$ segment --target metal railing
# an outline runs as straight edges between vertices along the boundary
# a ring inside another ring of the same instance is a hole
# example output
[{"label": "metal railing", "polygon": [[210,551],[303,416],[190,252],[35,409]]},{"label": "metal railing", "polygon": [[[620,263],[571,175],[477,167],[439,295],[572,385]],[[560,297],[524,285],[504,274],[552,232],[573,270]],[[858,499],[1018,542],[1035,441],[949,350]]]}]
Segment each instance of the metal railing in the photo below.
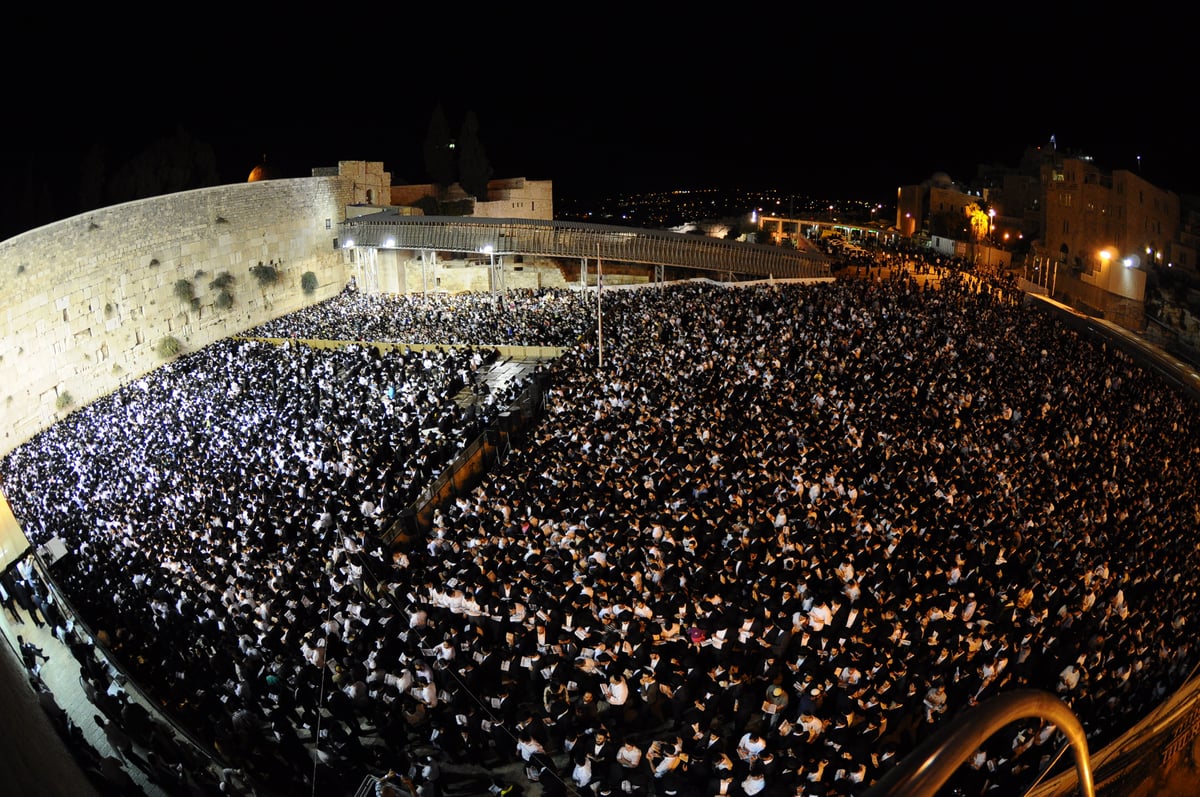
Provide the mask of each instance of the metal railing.
[{"label": "metal railing", "polygon": [[486,252],[488,260],[513,255],[558,258],[595,258],[607,263],[659,265],[720,274],[731,273],[767,278],[817,278],[830,276],[830,260],[825,254],[658,230],[583,223],[518,219],[403,216],[396,209],[347,219],[339,224],[338,248],[360,248],[450,252],[480,256]]},{"label": "metal railing", "polygon": [[1016,690],[998,696],[961,714],[915,749],[864,793],[863,797],[933,797],[938,790],[979,747],[996,732],[1012,722],[1024,719],[1036,718],[1050,721],[1065,735],[1074,752],[1079,789],[1084,797],[1095,797],[1095,789],[1086,736],[1082,726],[1069,707],[1053,694],[1040,690]]}]

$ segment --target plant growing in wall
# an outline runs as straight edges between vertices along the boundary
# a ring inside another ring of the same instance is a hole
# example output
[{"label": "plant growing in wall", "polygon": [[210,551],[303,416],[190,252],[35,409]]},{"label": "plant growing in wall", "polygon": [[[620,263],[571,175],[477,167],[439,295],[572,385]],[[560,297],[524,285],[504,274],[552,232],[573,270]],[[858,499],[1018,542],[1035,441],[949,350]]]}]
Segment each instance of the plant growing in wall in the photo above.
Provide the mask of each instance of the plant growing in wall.
[{"label": "plant growing in wall", "polygon": [[230,288],[236,280],[229,272],[221,271],[209,284],[209,288],[213,290],[218,290]]},{"label": "plant growing in wall", "polygon": [[217,291],[217,295],[214,301],[215,306],[219,309],[227,309],[233,305],[233,295],[231,289],[235,279],[232,275],[227,272],[220,272],[209,284],[210,290]]},{"label": "plant growing in wall", "polygon": [[195,291],[193,283],[189,280],[185,279],[178,279],[174,285],[174,295],[183,303],[190,304],[195,297]]},{"label": "plant growing in wall", "polygon": [[61,411],[73,405],[74,400],[71,394],[67,391],[60,392],[56,399],[56,409]]},{"label": "plant growing in wall", "polygon": [[182,350],[182,345],[178,339],[172,336],[165,336],[159,342],[156,348],[158,354],[164,358],[170,358],[178,355]]},{"label": "plant growing in wall", "polygon": [[301,278],[301,285],[302,289],[305,294],[312,294],[318,286],[318,280],[316,274],[312,271],[305,271]]},{"label": "plant growing in wall", "polygon": [[257,265],[250,268],[251,274],[263,288],[273,285],[279,281],[280,275],[278,270],[274,263],[264,264],[260,261]]}]

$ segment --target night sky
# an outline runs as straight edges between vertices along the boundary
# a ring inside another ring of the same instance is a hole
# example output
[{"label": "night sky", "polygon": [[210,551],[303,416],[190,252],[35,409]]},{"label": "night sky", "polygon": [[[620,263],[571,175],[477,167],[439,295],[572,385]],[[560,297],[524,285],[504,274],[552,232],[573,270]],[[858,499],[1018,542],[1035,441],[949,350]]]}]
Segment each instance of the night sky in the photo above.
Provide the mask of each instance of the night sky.
[{"label": "night sky", "polygon": [[1200,192],[1200,157],[1192,151],[1190,69],[1179,18],[1149,19],[1135,6],[1118,13],[1083,4],[1045,3],[1037,7],[922,3],[921,18],[867,5],[820,10],[799,3],[771,7],[562,6],[535,16],[521,10],[476,14],[463,5],[444,15],[407,6],[355,6],[311,16],[296,6],[280,17],[200,5],[118,27],[112,17],[56,19],[38,12],[17,13],[8,38],[48,42],[36,57],[10,45],[2,55],[7,99],[2,162],[10,198],[31,181],[50,186],[64,215],[77,195],[84,152],[104,145],[110,167],[181,131],[214,149],[220,182],[241,182],[262,158],[282,176],[307,176],[312,168],[355,159],[383,161],[397,183],[427,181],[421,149],[433,110],[441,105],[455,134],[467,110],[475,113],[494,176],[552,180],[560,197],[691,188],[779,189],[822,198],[894,200],[897,186],[921,181],[938,171],[966,181],[982,162],[1015,165],[1026,147],[1056,140],[1059,148],[1091,154],[1102,168],[1140,169],[1150,181],[1181,193]]}]

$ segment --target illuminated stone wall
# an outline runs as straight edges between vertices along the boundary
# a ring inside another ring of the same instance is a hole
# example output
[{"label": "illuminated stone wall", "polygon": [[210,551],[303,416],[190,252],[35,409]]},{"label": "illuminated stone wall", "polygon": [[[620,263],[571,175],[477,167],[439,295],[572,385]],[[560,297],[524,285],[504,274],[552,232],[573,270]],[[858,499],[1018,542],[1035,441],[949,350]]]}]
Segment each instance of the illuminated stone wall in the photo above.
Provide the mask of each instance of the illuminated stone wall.
[{"label": "illuminated stone wall", "polygon": [[[0,456],[73,410],[160,366],[165,360],[157,348],[166,337],[178,339],[184,353],[338,293],[351,274],[343,253],[333,247],[337,226],[355,197],[353,177],[330,175],[221,186],[148,199],[89,212],[0,241]],[[250,271],[259,264],[277,266],[279,282],[264,288]],[[233,278],[227,289],[233,303],[222,309],[221,290],[211,284],[223,273]],[[319,286],[311,295],[302,291],[301,278],[309,270],[315,274]],[[176,288],[180,280],[190,282],[196,300],[187,302]]]}]

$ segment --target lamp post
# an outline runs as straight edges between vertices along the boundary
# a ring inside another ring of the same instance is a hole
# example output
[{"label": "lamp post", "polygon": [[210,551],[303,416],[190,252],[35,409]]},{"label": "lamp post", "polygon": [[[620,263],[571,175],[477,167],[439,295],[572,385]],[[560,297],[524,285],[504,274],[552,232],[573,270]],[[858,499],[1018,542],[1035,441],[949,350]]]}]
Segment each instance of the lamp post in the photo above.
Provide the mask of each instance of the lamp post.
[{"label": "lamp post", "polygon": [[1145,250],[1147,255],[1147,260],[1150,266],[1159,266],[1162,258],[1162,251],[1150,245],[1147,245]]},{"label": "lamp post", "polygon": [[483,247],[482,251],[489,256],[489,273],[492,293],[496,293],[503,290],[502,272],[498,273],[497,271],[493,245],[488,244]]},{"label": "lamp post", "polygon": [[988,245],[986,262],[986,266],[990,271],[990,262],[991,254],[995,241],[994,237],[996,208],[989,208],[988,213],[989,220],[988,241]]}]

